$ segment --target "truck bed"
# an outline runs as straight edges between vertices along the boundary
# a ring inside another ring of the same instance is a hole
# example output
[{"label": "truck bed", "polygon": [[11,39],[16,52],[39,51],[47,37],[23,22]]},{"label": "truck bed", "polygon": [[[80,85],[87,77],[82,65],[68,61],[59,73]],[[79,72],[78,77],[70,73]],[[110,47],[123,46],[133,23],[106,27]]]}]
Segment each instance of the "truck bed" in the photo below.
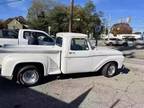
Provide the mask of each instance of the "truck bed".
[{"label": "truck bed", "polygon": [[[0,48],[0,66],[5,60],[5,58],[13,58],[11,59],[19,57],[22,59],[29,57],[31,57],[29,58],[35,60],[34,57],[38,58],[40,59],[45,58],[45,60],[50,64],[48,65],[52,65],[50,67],[54,68],[53,67],[59,68],[60,66],[61,51],[59,47],[57,46],[37,46],[31,45],[27,46],[23,45],[24,46],[5,46]],[[54,70],[53,68],[52,70]]]}]

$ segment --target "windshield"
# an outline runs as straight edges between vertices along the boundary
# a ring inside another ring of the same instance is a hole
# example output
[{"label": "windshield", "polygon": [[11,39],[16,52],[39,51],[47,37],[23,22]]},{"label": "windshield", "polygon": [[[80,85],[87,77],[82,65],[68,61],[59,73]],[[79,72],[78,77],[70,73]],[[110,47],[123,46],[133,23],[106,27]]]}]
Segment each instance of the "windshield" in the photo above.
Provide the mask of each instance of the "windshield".
[{"label": "windshield", "polygon": [[96,45],[95,47],[95,41],[90,41],[92,40],[88,39],[88,42],[92,50],[95,49]]}]

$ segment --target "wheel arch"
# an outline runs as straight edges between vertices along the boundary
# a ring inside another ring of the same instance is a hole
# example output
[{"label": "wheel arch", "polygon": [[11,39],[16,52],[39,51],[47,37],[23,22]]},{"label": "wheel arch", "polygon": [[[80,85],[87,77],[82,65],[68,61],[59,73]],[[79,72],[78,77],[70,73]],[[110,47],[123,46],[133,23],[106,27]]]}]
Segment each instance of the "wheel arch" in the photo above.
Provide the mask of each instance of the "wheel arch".
[{"label": "wheel arch", "polygon": [[118,69],[118,62],[116,61],[111,61],[104,63],[104,65],[100,67],[102,68],[98,69],[100,70],[106,65],[110,63],[114,63],[117,67]]},{"label": "wheel arch", "polygon": [[45,71],[44,66],[42,63],[38,62],[24,62],[22,63],[17,63],[14,68],[13,71],[12,75],[15,76],[16,76],[20,68],[25,67],[23,66],[31,65],[36,66],[36,67],[40,72],[41,75],[44,75],[44,71],[45,73],[44,69]]},{"label": "wheel arch", "polygon": [[96,71],[98,71],[102,69],[105,65],[112,62],[112,63],[116,64],[116,65],[118,69],[119,63],[116,61],[113,60],[105,62],[98,67]]}]

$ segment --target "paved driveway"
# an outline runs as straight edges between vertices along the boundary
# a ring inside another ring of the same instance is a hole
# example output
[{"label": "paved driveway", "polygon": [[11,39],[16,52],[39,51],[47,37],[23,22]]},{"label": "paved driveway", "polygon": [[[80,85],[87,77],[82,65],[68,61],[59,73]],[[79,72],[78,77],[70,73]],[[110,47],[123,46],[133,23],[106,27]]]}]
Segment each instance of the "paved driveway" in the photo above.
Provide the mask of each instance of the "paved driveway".
[{"label": "paved driveway", "polygon": [[47,77],[43,83],[41,85],[29,88],[24,88],[17,85],[11,81],[8,80],[3,78],[0,78],[0,108],[79,108],[133,108],[143,108],[144,106],[144,69],[143,64],[144,66],[144,61],[136,59],[126,59],[125,64],[128,69],[125,70],[125,72],[112,78],[106,78],[98,74],[92,74],[74,75],[70,75],[66,77],[65,76],[61,77]]}]

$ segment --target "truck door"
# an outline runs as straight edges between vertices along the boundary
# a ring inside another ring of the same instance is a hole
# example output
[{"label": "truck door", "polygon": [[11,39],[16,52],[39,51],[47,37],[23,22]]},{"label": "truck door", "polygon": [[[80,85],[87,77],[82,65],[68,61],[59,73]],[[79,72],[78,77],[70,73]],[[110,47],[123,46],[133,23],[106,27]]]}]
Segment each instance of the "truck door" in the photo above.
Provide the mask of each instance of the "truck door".
[{"label": "truck door", "polygon": [[86,39],[84,38],[73,38],[71,41],[70,50],[69,50],[66,62],[67,67],[66,65],[66,68],[68,73],[75,73],[86,72],[90,72],[91,70],[91,65],[92,61],[91,63],[90,52],[90,48]]},{"label": "truck door", "polygon": [[22,45],[28,45],[28,40],[31,35],[31,31],[23,31],[19,36],[19,44]]}]

